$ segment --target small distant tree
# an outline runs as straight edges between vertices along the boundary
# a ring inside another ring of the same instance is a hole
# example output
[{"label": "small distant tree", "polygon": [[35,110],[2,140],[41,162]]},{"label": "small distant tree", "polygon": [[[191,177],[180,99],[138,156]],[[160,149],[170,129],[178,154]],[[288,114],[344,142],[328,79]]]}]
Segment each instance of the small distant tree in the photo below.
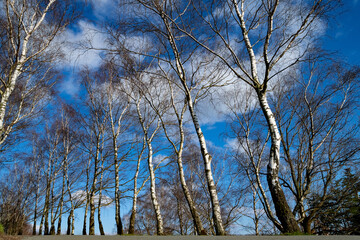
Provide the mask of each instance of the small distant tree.
[{"label": "small distant tree", "polygon": [[[317,216],[316,220],[314,222],[314,233],[322,235],[337,235],[360,234],[360,198],[359,194],[360,192],[360,177],[358,173],[352,173],[350,169],[346,169],[343,178],[335,182],[330,191],[329,197],[325,201]],[[314,195],[310,204],[316,206],[320,200],[319,195]]]},{"label": "small distant tree", "polygon": [[32,176],[26,171],[26,167],[19,166],[15,166],[5,177],[6,181],[3,181],[0,183],[2,187],[0,190],[0,224],[2,225],[4,233],[10,235],[16,235],[29,234],[31,233],[29,227],[28,221],[30,220],[30,215],[32,214],[31,203],[33,195],[33,185],[31,184]]}]

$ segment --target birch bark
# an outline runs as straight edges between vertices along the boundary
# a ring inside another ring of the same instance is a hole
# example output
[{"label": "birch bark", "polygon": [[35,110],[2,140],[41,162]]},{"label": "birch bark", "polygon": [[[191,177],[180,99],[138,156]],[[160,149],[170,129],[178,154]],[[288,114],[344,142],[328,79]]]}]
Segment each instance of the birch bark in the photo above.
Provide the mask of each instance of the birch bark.
[{"label": "birch bark", "polygon": [[142,186],[138,189],[137,183],[138,179],[139,172],[140,170],[140,166],[143,154],[146,148],[146,140],[144,136],[142,147],[137,160],[137,165],[136,170],[134,176],[134,185],[132,207],[130,219],[129,224],[129,228],[128,233],[130,234],[134,234],[135,232],[135,224],[137,209],[137,198],[139,193],[144,186],[144,185],[146,181],[144,181]]},{"label": "birch bark", "polygon": [[[175,103],[174,89],[171,85],[171,81],[168,79],[168,83],[171,94],[171,105],[177,119],[178,123],[179,136],[180,140],[178,144],[175,143],[168,134],[166,125],[161,115],[157,109],[155,110],[160,118],[163,128],[166,137],[172,146],[177,156],[178,171],[181,185],[184,195],[189,207],[194,223],[196,231],[198,235],[207,235],[207,233],[203,226],[200,216],[192,197],[185,178],[183,163],[183,156],[185,137],[183,122],[184,120],[184,115],[186,111],[187,106],[186,102],[183,106],[179,114],[179,112]],[[181,232],[183,229],[181,226]],[[180,220],[182,225],[181,218]]]},{"label": "birch bark", "polygon": [[84,214],[83,225],[82,235],[87,235],[87,219],[88,211],[90,200],[90,193],[89,189],[90,179],[90,170],[91,158],[89,154],[89,157],[86,170],[86,175],[85,198],[86,198],[85,200],[86,202],[85,207],[84,211],[85,210]]},{"label": "birch bark", "polygon": [[64,199],[65,191],[65,172],[63,172],[63,176],[62,187],[60,199],[59,205],[60,205],[59,209],[59,213],[57,229],[56,235],[61,235],[62,216],[63,212]]},{"label": "birch bark", "polygon": [[211,164],[212,158],[207,149],[207,146],[205,138],[199,123],[199,121],[195,111],[194,104],[189,87],[187,84],[187,81],[184,67],[181,61],[181,57],[177,47],[174,35],[169,22],[162,9],[161,8],[160,12],[167,34],[167,38],[171,46],[172,52],[174,55],[176,66],[176,72],[182,85],[184,89],[185,97],[186,101],[192,120],[198,139],[204,163],[205,174],[206,178],[211,201],[212,211],[216,235],[225,235],[226,233],[223,225],[221,213],[220,204],[215,184],[212,173]]},{"label": "birch bark", "polygon": [[267,180],[272,198],[275,206],[276,214],[283,227],[282,231],[286,233],[300,232],[300,229],[296,220],[288,204],[284,193],[280,184],[279,179],[280,153],[281,138],[277,124],[275,118],[271,109],[267,101],[265,92],[258,91],[258,96],[261,108],[265,117],[267,121],[270,132],[271,140],[271,145],[269,161],[267,169]]},{"label": "birch bark", "polygon": [[89,230],[89,235],[95,235],[95,218],[94,220],[95,212],[95,204],[94,200],[96,192],[96,186],[98,181],[98,177],[99,171],[98,173],[99,168],[98,163],[99,165],[99,161],[100,143],[98,138],[96,144],[96,150],[94,162],[94,170],[92,186],[91,185],[89,200],[90,213]]},{"label": "birch bark", "polygon": [[[117,234],[122,236],[123,232],[123,226],[120,213],[120,200],[121,198],[119,186],[119,170],[121,163],[119,159],[118,152],[118,138],[122,129],[122,121],[125,114],[129,106],[129,104],[126,105],[122,111],[118,119],[114,119],[113,112],[113,100],[112,98],[114,94],[112,85],[110,86],[108,92],[108,113],[110,120],[111,124],[112,140],[114,154],[115,182],[115,220],[117,228]],[[112,81],[109,83],[112,84]]]},{"label": "birch bark", "polygon": [[[41,27],[44,23],[45,18],[47,14],[56,0],[50,0],[47,4],[42,12],[34,12],[27,23],[24,15],[28,12],[26,8],[28,8],[27,4],[24,4],[20,7],[12,1],[6,0],[4,4],[8,26],[8,40],[13,52],[11,58],[12,64],[5,80],[1,79],[4,87],[1,92],[0,109],[0,145],[4,142],[12,130],[14,124],[16,124],[20,119],[21,111],[22,107],[20,106],[16,117],[10,125],[6,126],[5,120],[7,113],[7,109],[10,97],[15,89],[18,80],[24,69],[25,64],[37,55],[45,51],[46,48],[41,48],[36,53],[29,53],[31,50],[32,38],[39,31],[41,31]],[[53,38],[54,37],[49,37],[49,39],[44,39],[45,46],[47,47]],[[18,22],[18,26],[14,25],[13,17],[17,18]]]},{"label": "birch bark", "polygon": [[160,126],[159,122],[158,120],[157,126],[153,133],[149,136],[149,132],[148,131],[152,121],[148,126],[145,122],[142,116],[140,106],[141,98],[137,100],[137,105],[136,105],[139,121],[141,125],[144,135],[148,150],[148,158],[147,156],[148,163],[148,167],[150,175],[150,188],[152,204],[155,212],[157,225],[157,230],[156,228],[157,235],[162,235],[164,234],[163,223],[161,212],[160,205],[157,198],[156,191],[156,181],[154,168],[153,163],[153,152],[152,141]]}]

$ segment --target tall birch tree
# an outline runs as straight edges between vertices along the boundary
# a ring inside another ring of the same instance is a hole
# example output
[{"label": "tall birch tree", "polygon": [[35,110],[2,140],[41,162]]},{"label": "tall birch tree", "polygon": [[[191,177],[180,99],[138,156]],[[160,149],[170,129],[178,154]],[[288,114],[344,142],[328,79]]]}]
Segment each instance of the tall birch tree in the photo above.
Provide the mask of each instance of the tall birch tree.
[{"label": "tall birch tree", "polygon": [[75,16],[75,12],[70,1],[58,1],[54,0],[46,1],[41,0],[35,1],[17,1],[5,0],[1,5],[0,9],[1,13],[0,60],[1,64],[0,73],[0,144],[3,144],[12,131],[15,131],[18,124],[27,120],[41,108],[43,103],[42,100],[49,95],[49,88],[53,85],[55,72],[54,65],[61,55],[60,44],[54,45],[55,40],[65,29]]},{"label": "tall birch tree", "polygon": [[[172,70],[171,74],[175,76],[176,84],[183,94],[183,99],[190,114],[199,143],[203,158],[205,175],[211,200],[214,225],[217,235],[225,235],[225,231],[223,226],[219,200],[215,183],[211,167],[212,158],[208,150],[206,140],[200,124],[200,120],[195,109],[197,102],[207,94],[212,86],[216,86],[219,80],[219,75],[224,73],[221,71],[212,71],[211,72],[199,77],[200,67],[195,67],[195,70],[187,72],[187,67],[192,68],[196,61],[188,63],[190,58],[197,54],[196,50],[196,46],[187,45],[185,40],[176,29],[172,21],[176,19],[181,19],[182,14],[178,8],[186,6],[183,2],[149,1],[133,1],[131,7],[130,11],[135,9],[135,16],[140,17],[139,9],[146,12],[146,17],[141,17],[143,21],[135,21],[140,24],[133,27],[135,29],[129,29],[129,36],[146,30],[144,36],[145,40],[153,40],[152,44],[145,42],[145,48],[151,49],[145,53],[137,48],[125,43],[122,46],[130,52],[135,53],[156,59],[160,62],[158,67]],[[206,59],[198,65],[203,65],[207,62],[211,62],[211,59]],[[200,222],[196,221],[199,226],[199,232],[202,231]],[[111,36],[120,42],[117,35]],[[206,78],[216,80],[205,81]],[[193,92],[194,88],[198,90]],[[215,69],[210,67],[209,69]]]},{"label": "tall birch tree", "polygon": [[[282,233],[301,231],[290,208],[279,179],[281,137],[278,124],[273,109],[269,106],[268,95],[271,88],[279,82],[279,76],[298,64],[307,53],[309,49],[313,48],[315,39],[321,28],[322,17],[338,6],[338,1],[309,0],[301,3],[296,2],[272,1],[262,1],[226,0],[213,2],[201,1],[188,3],[189,9],[184,8],[180,10],[192,12],[190,8],[197,13],[198,21],[191,20],[188,24],[182,24],[170,17],[165,17],[175,25],[178,30],[185,34],[210,53],[218,57],[233,73],[238,80],[252,87],[256,95],[269,129],[271,139],[270,150],[267,172],[267,181],[275,208],[276,215],[281,224],[277,226]],[[182,16],[182,20],[187,19]]]}]

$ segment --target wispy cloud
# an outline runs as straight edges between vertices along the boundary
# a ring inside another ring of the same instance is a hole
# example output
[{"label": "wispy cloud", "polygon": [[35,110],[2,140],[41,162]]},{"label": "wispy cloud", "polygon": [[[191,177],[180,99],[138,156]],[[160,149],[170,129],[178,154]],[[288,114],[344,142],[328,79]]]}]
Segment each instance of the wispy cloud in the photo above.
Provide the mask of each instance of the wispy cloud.
[{"label": "wispy cloud", "polygon": [[69,77],[69,78],[60,83],[60,91],[67,94],[72,97],[75,97],[78,93],[80,90],[80,84],[75,78],[71,77]]},{"label": "wispy cloud", "polygon": [[95,68],[99,66],[102,60],[101,55],[104,52],[95,49],[102,49],[106,47],[106,36],[94,25],[88,22],[84,21],[79,21],[76,27],[72,29],[68,29],[63,36],[65,40],[65,48],[64,50],[66,62],[65,60],[65,64],[72,66],[87,66],[91,68]]}]

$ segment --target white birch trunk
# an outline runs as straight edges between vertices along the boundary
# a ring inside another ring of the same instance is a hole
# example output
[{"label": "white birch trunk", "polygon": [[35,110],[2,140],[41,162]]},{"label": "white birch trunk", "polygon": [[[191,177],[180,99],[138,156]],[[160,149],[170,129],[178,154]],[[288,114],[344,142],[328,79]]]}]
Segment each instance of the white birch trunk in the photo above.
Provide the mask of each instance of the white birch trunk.
[{"label": "white birch trunk", "polygon": [[296,220],[287,202],[283,191],[281,187],[278,174],[279,174],[280,156],[280,150],[281,138],[277,124],[275,118],[271,109],[267,101],[266,95],[267,94],[261,91],[257,91],[259,101],[264,115],[267,121],[270,132],[271,140],[271,145],[269,161],[267,169],[267,180],[276,211],[276,214],[282,225],[282,231],[285,233],[296,232],[300,232],[300,229]]},{"label": "white birch trunk", "polygon": [[90,178],[90,169],[91,157],[89,156],[88,162],[86,170],[86,177],[87,177],[86,181],[86,185],[85,189],[86,193],[86,201],[84,217],[83,222],[83,226],[82,235],[87,235],[87,218],[88,210],[90,202],[89,184]]},{"label": "white birch trunk", "polygon": [[114,151],[115,169],[115,220],[117,228],[117,233],[118,235],[122,235],[123,234],[123,230],[120,212],[120,199],[119,180],[119,164],[117,158],[118,158],[117,153],[117,146],[115,146],[116,142],[114,144]]},{"label": "white birch trunk", "polygon": [[[34,34],[40,27],[43,23],[47,13],[56,0],[50,0],[45,8],[41,14],[34,12],[28,23],[25,23],[23,17],[24,12],[20,13],[18,12],[13,2],[6,1],[5,4],[7,18],[8,22],[8,26],[10,30],[9,39],[12,45],[14,51],[15,63],[11,67],[8,77],[7,83],[4,84],[5,88],[1,95],[0,106],[0,134],[1,132],[0,144],[2,144],[6,139],[9,133],[11,132],[13,123],[9,126],[5,127],[6,110],[10,97],[14,90],[16,86],[17,81],[21,74],[23,70],[25,64],[29,59],[28,55],[30,40]],[[9,9],[12,9],[13,13],[17,18],[19,26],[14,26],[11,20],[12,16]],[[15,33],[14,28],[17,27],[19,32],[17,36],[14,36]],[[24,33],[23,39],[21,39],[21,34]],[[38,53],[42,52],[46,49],[42,49]],[[17,46],[15,46],[15,42],[17,42]],[[14,39],[16,37],[19,39]]]},{"label": "white birch trunk", "polygon": [[220,206],[216,186],[213,177],[212,173],[211,164],[212,159],[207,149],[206,141],[200,126],[192,101],[191,96],[187,94],[188,105],[193,122],[199,141],[205,167],[205,174],[208,186],[208,190],[209,190],[212,208],[212,211],[216,235],[224,235],[226,234],[223,226]]},{"label": "white birch trunk", "polygon": [[215,183],[213,179],[211,167],[211,157],[207,149],[206,141],[202,131],[193,105],[193,101],[191,96],[191,92],[187,84],[185,72],[175,40],[171,28],[170,24],[162,12],[162,18],[167,31],[167,36],[173,52],[175,57],[176,66],[176,70],[179,78],[184,88],[185,96],[190,113],[198,138],[204,162],[205,170],[205,174],[208,186],[211,201],[213,218],[215,225],[216,235],[226,235],[223,225],[222,221],[220,205],[216,188]]},{"label": "white birch trunk", "polygon": [[150,185],[151,197],[157,221],[157,235],[162,235],[164,234],[163,227],[163,222],[161,212],[160,205],[157,199],[156,190],[156,181],[154,169],[153,164],[153,152],[152,145],[149,141],[148,144],[148,164],[150,175]]},{"label": "white birch trunk", "polygon": [[135,232],[135,224],[137,209],[137,197],[140,190],[141,189],[138,190],[137,184],[138,176],[139,174],[141,161],[143,153],[146,147],[146,142],[145,137],[144,137],[142,149],[138,157],[136,171],[135,170],[134,181],[134,187],[133,194],[132,209],[129,224],[129,228],[128,233],[130,234],[134,234]]},{"label": "white birch trunk", "polygon": [[182,159],[182,149],[180,150],[178,154],[177,160],[179,171],[179,175],[181,184],[184,194],[189,206],[190,211],[194,221],[197,234],[200,235],[207,235],[206,231],[203,226],[200,217],[193,200],[189,189],[186,182],[183,168]]},{"label": "white birch trunk", "polygon": [[156,190],[156,182],[155,173],[153,165],[153,152],[152,143],[151,145],[152,140],[159,128],[159,123],[156,129],[154,131],[151,137],[148,136],[148,127],[145,126],[144,120],[142,117],[140,109],[140,103],[141,99],[140,98],[137,102],[137,111],[139,119],[139,121],[142,127],[144,134],[144,135],[148,150],[148,167],[150,175],[150,189],[152,204],[155,212],[157,225],[157,235],[163,235],[164,233],[163,226],[163,222],[161,212],[160,205],[157,199]]},{"label": "white birch trunk", "polygon": [[[171,92],[171,104],[178,121],[179,133],[180,140],[177,147],[175,142],[169,137],[167,130],[166,125],[161,116],[159,116],[162,123],[163,129],[166,137],[172,146],[177,155],[177,160],[179,176],[181,185],[185,198],[187,202],[194,222],[194,226],[196,231],[198,235],[207,235],[207,233],[203,226],[198,212],[195,204],[192,198],[191,193],[187,185],[185,177],[182,158],[183,154],[185,137],[183,122],[185,112],[187,108],[187,104],[185,103],[182,108],[180,115],[174,101],[175,98],[173,93],[173,89],[169,80],[169,85]],[[182,224],[180,217],[179,219],[180,223]],[[180,227],[182,232],[183,227]],[[182,219],[182,214],[181,217]]]}]

